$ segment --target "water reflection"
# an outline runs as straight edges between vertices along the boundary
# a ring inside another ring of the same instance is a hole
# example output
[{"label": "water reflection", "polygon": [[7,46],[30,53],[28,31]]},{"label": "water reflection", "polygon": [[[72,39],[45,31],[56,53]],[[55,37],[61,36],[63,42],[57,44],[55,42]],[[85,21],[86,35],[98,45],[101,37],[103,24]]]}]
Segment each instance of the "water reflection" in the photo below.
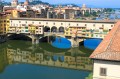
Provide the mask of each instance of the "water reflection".
[{"label": "water reflection", "polygon": [[[62,68],[67,68],[80,70],[79,72],[75,71],[72,72],[78,72],[73,75],[79,74],[80,75],[81,73],[81,76],[76,78],[77,79],[84,79],[89,73],[90,72],[81,71],[81,69],[86,70],[92,70],[92,62],[87,56],[84,52],[80,51],[79,48],[70,49],[66,50],[58,49],[55,48],[50,46],[50,44],[44,43],[40,43],[40,45],[35,45],[35,46],[30,43],[32,42],[17,41],[13,40],[15,41],[9,41],[1,45],[0,46],[0,69],[1,75],[0,73],[0,78],[7,79],[9,79],[8,75],[10,78],[15,79],[17,79],[10,75],[14,74],[13,73],[13,71],[15,75],[19,75],[19,77],[23,79],[21,76],[21,75],[24,75],[24,77],[24,79],[26,79],[25,77],[29,74],[33,73],[34,76],[38,74],[43,72],[48,73],[48,71],[45,72],[44,70],[38,72],[37,70],[33,70],[35,69],[39,66],[40,67],[49,66]],[[68,78],[69,76],[65,77],[65,74],[69,75],[66,73],[64,73],[64,74],[65,79],[73,79],[72,78]],[[58,79],[58,77],[52,78],[52,75],[51,78],[46,78],[47,79]],[[26,70],[27,74],[25,73],[20,70],[23,70],[24,72],[24,68]],[[58,75],[57,73],[61,73],[56,71],[54,74]],[[41,74],[39,78],[36,79],[42,78],[46,79],[44,78],[46,77],[41,77]],[[30,79],[34,79],[32,75]],[[65,72],[68,72],[68,74],[70,70],[69,70]],[[48,49],[51,47],[52,50]],[[62,78],[59,76],[61,78],[59,79],[64,79],[64,78]],[[20,76],[19,74],[20,72],[21,74]],[[49,76],[50,72],[47,76]],[[30,69],[27,68],[31,67],[30,68]],[[64,69],[62,70],[66,71]],[[29,72],[29,73],[27,72],[28,70]],[[33,66],[34,64],[34,68]],[[24,74],[26,74],[25,76]],[[16,78],[18,79],[18,77]],[[35,72],[37,73],[34,73]]]},{"label": "water reflection", "polygon": [[41,65],[57,67],[63,68],[67,68],[81,70],[79,69],[88,70],[92,70],[92,61],[88,58],[89,57],[85,54],[88,53],[88,52],[85,53],[79,50],[79,48],[73,48],[65,50],[64,48],[64,50],[60,49],[57,49],[53,47],[49,44],[45,43],[41,43],[38,45],[31,45],[31,43],[30,42],[20,41],[16,40],[18,41],[9,41],[1,45],[0,46],[0,72],[2,73],[5,69],[7,66],[17,64],[32,64],[41,66]]}]

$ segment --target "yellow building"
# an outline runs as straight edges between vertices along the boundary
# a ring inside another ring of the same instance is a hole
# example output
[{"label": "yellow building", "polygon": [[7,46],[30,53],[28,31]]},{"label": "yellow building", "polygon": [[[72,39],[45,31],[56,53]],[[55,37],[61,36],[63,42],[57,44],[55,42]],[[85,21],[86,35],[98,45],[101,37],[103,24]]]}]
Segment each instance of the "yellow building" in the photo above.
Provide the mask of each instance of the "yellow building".
[{"label": "yellow building", "polygon": [[31,24],[28,25],[28,29],[30,33],[31,34],[35,34],[36,26]]},{"label": "yellow building", "polygon": [[[79,37],[86,37],[86,33],[87,34],[90,34],[86,32],[86,27],[82,26],[71,26],[65,30],[65,35],[64,33],[65,36],[76,37],[76,36]],[[89,36],[90,35],[88,35],[88,36]]]},{"label": "yellow building", "polygon": [[34,25],[30,24],[28,27],[28,32],[29,30],[30,34],[43,34],[43,27],[45,26],[41,25]]},{"label": "yellow building", "polygon": [[89,29],[84,26],[70,26],[70,27],[66,29],[64,35],[70,37],[77,37],[75,36],[80,37],[93,38],[104,38],[109,31],[108,29],[103,29],[105,28],[101,29],[102,28],[96,29]]},{"label": "yellow building", "polygon": [[12,10],[11,13],[11,17],[16,18],[20,17],[19,16],[19,14],[18,10]]},{"label": "yellow building", "polygon": [[0,16],[0,34],[4,34],[8,33],[8,31],[10,24],[10,16],[5,14],[6,13],[1,13]]}]

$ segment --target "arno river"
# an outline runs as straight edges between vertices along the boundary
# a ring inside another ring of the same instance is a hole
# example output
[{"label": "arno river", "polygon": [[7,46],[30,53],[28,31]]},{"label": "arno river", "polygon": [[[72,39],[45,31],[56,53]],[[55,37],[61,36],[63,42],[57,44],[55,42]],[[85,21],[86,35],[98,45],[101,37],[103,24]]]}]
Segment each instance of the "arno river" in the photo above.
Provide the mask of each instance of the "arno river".
[{"label": "arno river", "polygon": [[11,40],[7,41],[7,42],[0,44],[0,79],[85,79],[92,71],[92,61],[88,58],[89,56],[92,52],[91,50],[87,49],[82,46],[76,48],[66,49],[60,49],[52,47],[50,44],[46,43],[39,43],[39,45],[33,45],[32,46],[31,41]]}]

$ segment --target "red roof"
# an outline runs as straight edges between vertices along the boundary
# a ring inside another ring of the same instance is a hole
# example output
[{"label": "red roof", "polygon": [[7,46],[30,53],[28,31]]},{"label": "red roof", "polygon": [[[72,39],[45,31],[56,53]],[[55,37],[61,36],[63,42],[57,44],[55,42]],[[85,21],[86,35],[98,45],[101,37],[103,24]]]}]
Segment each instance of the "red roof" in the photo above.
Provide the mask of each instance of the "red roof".
[{"label": "red roof", "polygon": [[13,11],[11,10],[6,10],[5,13],[11,13]]},{"label": "red roof", "polygon": [[103,40],[100,44],[91,55],[90,58],[96,59],[109,60],[116,61],[120,61],[120,21],[118,21],[113,28],[109,33]]}]

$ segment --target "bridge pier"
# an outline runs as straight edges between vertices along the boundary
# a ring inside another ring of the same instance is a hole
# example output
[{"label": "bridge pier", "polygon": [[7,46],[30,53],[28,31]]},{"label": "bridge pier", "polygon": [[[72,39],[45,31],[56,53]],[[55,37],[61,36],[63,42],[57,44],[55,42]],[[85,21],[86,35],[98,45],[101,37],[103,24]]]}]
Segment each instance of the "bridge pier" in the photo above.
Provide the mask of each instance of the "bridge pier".
[{"label": "bridge pier", "polygon": [[81,42],[85,40],[83,39],[76,38],[76,40],[73,36],[71,39],[68,40],[71,41],[71,46],[74,47],[79,47],[79,42]]},{"label": "bridge pier", "polygon": [[39,44],[39,37],[38,37],[34,35],[32,35],[32,44]]}]

